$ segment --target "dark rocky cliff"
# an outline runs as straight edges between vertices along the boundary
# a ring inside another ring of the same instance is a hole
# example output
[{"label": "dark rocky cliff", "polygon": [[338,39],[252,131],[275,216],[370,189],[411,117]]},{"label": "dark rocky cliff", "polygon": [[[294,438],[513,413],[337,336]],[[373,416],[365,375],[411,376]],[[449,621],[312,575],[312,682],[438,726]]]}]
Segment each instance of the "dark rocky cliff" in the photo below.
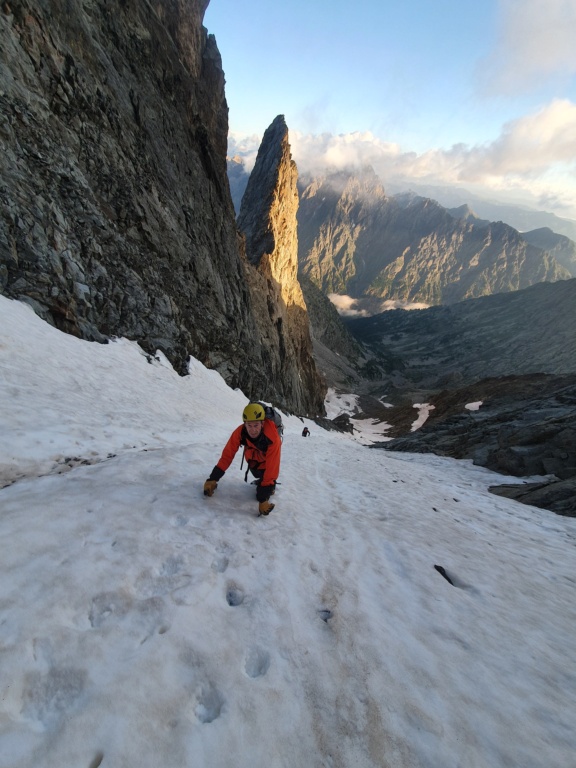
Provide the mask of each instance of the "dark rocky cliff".
[{"label": "dark rocky cliff", "polygon": [[182,374],[190,353],[221,373],[230,385],[242,388],[249,395],[275,401],[279,386],[285,408],[314,412],[321,401],[321,389],[297,393],[282,386],[283,377],[269,363],[281,353],[273,329],[254,317],[253,267],[243,260],[226,173],[227,109],[220,56],[214,39],[201,24],[208,0],[166,0],[144,4],[135,0],[25,0],[1,5],[0,24],[0,292],[30,303],[41,316],[61,329],[87,339],[102,341],[115,334],[137,339],[147,351],[163,350]]},{"label": "dark rocky cliff", "polygon": [[[429,402],[434,405],[429,418],[422,428],[384,444],[386,451],[430,452],[461,459],[467,459],[500,473],[514,476],[549,475],[553,477],[536,483],[496,486],[490,489],[528,504],[546,508],[563,515],[576,516],[576,376],[551,376],[542,374],[486,379],[463,389],[440,392],[430,397]],[[466,410],[466,404],[481,403],[479,410]],[[399,434],[399,424],[390,434]]]}]

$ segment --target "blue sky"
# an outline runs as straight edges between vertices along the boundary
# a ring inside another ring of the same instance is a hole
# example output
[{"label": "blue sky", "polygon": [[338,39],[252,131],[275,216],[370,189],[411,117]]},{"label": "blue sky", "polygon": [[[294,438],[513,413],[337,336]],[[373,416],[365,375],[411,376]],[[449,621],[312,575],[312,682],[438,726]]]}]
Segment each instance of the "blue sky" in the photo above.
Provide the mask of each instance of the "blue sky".
[{"label": "blue sky", "polygon": [[576,217],[576,27],[576,0],[486,0],[482,4],[452,0],[405,0],[401,3],[384,0],[358,0],[354,4],[333,0],[290,0],[281,4],[265,1],[211,0],[203,23],[215,36],[222,56],[231,133],[238,136],[261,135],[277,114],[285,114],[297,163],[306,165],[324,152],[330,140],[332,158],[336,147],[345,144],[348,160],[355,145],[353,134],[361,134],[361,158],[365,160],[371,142],[381,160],[381,174],[431,183],[458,184],[503,195],[511,193],[562,215]]}]

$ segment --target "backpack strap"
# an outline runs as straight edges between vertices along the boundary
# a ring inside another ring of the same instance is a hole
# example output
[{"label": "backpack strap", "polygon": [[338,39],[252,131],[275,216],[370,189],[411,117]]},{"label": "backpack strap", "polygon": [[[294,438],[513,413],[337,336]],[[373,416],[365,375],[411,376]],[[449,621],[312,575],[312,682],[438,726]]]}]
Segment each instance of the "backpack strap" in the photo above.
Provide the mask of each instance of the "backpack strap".
[{"label": "backpack strap", "polygon": [[[245,459],[246,443],[246,432],[244,426],[241,432],[241,436],[240,445],[243,446],[243,450],[241,463],[240,470],[242,470],[243,464]],[[247,482],[247,476],[249,471],[249,467],[247,465],[246,475],[245,473],[244,481]]]}]

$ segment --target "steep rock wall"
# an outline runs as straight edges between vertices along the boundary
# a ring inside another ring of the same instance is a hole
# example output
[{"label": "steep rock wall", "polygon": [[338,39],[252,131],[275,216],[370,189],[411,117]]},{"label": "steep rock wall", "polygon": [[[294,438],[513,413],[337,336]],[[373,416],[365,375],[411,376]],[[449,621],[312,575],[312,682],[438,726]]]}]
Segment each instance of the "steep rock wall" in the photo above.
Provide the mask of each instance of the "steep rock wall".
[{"label": "steep rock wall", "polygon": [[[183,374],[190,353],[221,373],[230,385],[240,387],[249,395],[274,400],[279,381],[269,363],[279,354],[273,330],[260,320],[256,325],[250,288],[256,270],[242,258],[226,174],[227,109],[220,56],[213,36],[201,25],[208,0],[167,0],[145,3],[134,0],[25,0],[1,4],[0,22],[0,293],[29,302],[42,317],[67,332],[96,341],[120,335],[135,339],[150,353],[160,347]],[[283,388],[283,405],[292,410],[314,411],[318,404],[318,391],[291,398],[292,390]]]}]

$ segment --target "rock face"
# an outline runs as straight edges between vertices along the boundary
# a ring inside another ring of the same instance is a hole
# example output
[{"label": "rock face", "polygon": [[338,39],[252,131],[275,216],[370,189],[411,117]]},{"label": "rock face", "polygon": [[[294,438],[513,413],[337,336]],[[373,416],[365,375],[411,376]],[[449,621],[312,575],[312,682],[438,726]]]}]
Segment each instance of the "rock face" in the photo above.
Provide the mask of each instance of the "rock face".
[{"label": "rock face", "polygon": [[558,262],[569,271],[572,276],[576,278],[576,243],[567,237],[563,235],[555,233],[549,227],[543,227],[538,229],[523,233],[523,238],[528,242],[546,251],[555,257]]},{"label": "rock face", "polygon": [[563,481],[559,481],[516,484],[505,484],[489,487],[490,491],[498,495],[513,499],[529,505],[548,509],[558,514],[570,517],[576,517],[576,477]]},{"label": "rock face", "polygon": [[433,200],[406,194],[389,199],[372,169],[367,167],[359,174],[341,172],[302,182],[299,217],[300,267],[325,293],[333,292],[358,297],[365,295],[431,304],[451,304],[467,298],[521,289],[538,282],[566,279],[571,275],[551,254],[527,242],[516,230],[502,223],[477,222],[473,216],[454,216]]},{"label": "rock face", "polygon": [[332,303],[311,280],[302,275],[299,278],[308,311],[312,336],[314,355],[317,366],[329,386],[348,391],[356,392],[365,385],[366,380],[374,377],[381,378],[383,374],[379,367],[373,363],[362,346],[350,334]]},{"label": "rock face", "polygon": [[323,409],[323,399],[326,389],[318,374],[313,357],[308,315],[297,273],[297,213],[298,205],[297,182],[297,168],[291,156],[287,127],[283,116],[278,116],[264,134],[255,165],[242,200],[238,225],[245,238],[246,258],[257,269],[251,280],[256,322],[264,336],[268,332],[272,337],[270,347],[278,350],[278,354],[268,361],[278,385],[277,392],[280,402],[294,402],[298,404],[298,413]]},{"label": "rock face", "polygon": [[[572,492],[576,479],[576,376],[548,376],[542,374],[530,376],[512,376],[499,379],[489,378],[461,390],[440,392],[429,399],[435,408],[422,428],[383,445],[389,451],[429,452],[461,459],[472,459],[475,463],[504,474],[522,477],[533,475],[555,475],[555,482],[512,486],[494,487],[495,492],[566,515],[576,515],[576,496]],[[478,410],[466,410],[466,404],[480,403]]]},{"label": "rock face", "polygon": [[[190,354],[221,373],[231,386],[243,388],[247,395],[278,402],[277,389],[282,392],[282,407],[295,411],[322,413],[322,389],[285,386],[283,373],[271,361],[286,354],[271,315],[281,315],[274,304],[281,287],[265,299],[271,306],[267,321],[260,311],[261,292],[255,298],[258,321],[251,291],[257,270],[243,259],[226,174],[227,110],[221,59],[214,39],[201,24],[208,0],[166,0],[147,4],[130,0],[21,0],[1,5],[0,16],[0,291],[10,297],[29,302],[42,317],[64,331],[96,341],[119,335],[138,340],[149,353],[161,348],[182,374]],[[308,380],[312,379],[312,365],[305,354]]]}]

